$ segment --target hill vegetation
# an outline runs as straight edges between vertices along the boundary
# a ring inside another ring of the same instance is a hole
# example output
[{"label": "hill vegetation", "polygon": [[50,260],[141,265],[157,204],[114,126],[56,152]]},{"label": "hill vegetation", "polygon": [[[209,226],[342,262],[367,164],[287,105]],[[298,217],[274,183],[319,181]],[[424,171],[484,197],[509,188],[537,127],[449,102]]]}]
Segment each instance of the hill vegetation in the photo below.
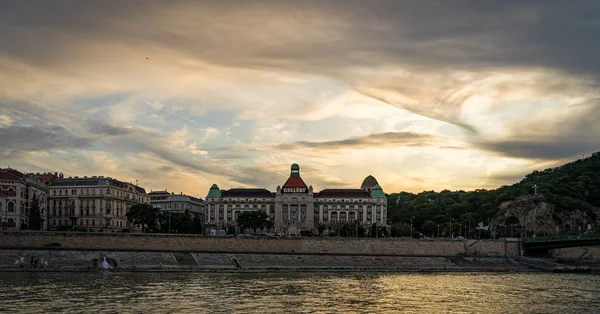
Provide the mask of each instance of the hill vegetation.
[{"label": "hill vegetation", "polygon": [[[597,212],[600,208],[600,154],[596,153],[590,157],[572,162],[559,167],[533,172],[527,175],[519,182],[509,186],[503,186],[497,189],[489,190],[482,189],[473,191],[454,191],[444,190],[440,192],[426,191],[416,194],[405,192],[388,194],[388,219],[392,224],[392,236],[406,236],[410,234],[410,222],[412,216],[413,235],[422,233],[427,236],[449,235],[451,229],[454,236],[458,235],[476,237],[478,232],[475,226],[482,222],[486,225],[497,215],[500,205],[506,201],[512,201],[519,197],[534,194],[534,185],[537,185],[541,200],[555,205],[556,212],[565,212],[579,210],[585,213],[592,219],[596,219]],[[482,236],[488,236],[486,231]]]}]

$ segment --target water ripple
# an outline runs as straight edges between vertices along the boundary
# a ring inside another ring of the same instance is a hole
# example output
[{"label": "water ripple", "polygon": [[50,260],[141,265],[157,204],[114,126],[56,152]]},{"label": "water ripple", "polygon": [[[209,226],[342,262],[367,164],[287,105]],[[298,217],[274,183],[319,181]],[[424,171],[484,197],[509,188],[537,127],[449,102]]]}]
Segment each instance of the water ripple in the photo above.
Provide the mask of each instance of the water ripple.
[{"label": "water ripple", "polygon": [[108,274],[74,273],[1,273],[0,278],[0,311],[28,313],[200,313],[373,313],[377,312],[438,313],[559,313],[563,312],[592,313],[600,311],[600,286],[597,276],[577,274],[213,274],[191,273],[112,273]]}]

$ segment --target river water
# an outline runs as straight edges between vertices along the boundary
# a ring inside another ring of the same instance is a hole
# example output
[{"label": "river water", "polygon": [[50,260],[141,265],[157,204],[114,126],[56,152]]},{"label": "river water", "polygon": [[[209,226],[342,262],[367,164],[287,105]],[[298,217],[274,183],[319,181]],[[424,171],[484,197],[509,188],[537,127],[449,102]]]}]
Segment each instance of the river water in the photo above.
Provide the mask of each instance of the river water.
[{"label": "river water", "polygon": [[277,313],[285,312],[322,313],[359,313],[396,312],[433,313],[600,313],[600,277],[596,275],[576,274],[521,273],[507,274],[468,273],[454,274],[419,274],[413,273],[391,274],[324,274],[320,273],[300,274],[163,273],[0,273],[0,312],[33,313]]}]

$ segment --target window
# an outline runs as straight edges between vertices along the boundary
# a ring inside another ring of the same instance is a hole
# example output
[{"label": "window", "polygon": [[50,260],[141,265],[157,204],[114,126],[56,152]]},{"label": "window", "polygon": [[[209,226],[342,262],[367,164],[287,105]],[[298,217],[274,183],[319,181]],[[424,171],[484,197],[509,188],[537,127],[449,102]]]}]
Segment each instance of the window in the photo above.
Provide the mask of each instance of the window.
[{"label": "window", "polygon": [[10,187],[8,190],[8,196],[16,196],[16,190],[14,188]]},{"label": "window", "polygon": [[13,212],[15,211],[15,207],[14,202],[8,202],[8,212]]}]

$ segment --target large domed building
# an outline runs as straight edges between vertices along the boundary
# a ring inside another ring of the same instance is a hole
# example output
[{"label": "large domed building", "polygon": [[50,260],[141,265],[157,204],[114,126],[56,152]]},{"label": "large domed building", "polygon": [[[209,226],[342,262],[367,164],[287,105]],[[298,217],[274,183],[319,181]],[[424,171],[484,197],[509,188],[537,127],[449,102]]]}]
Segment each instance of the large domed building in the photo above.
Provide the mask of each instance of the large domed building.
[{"label": "large domed building", "polygon": [[222,190],[215,184],[212,185],[206,198],[206,224],[214,230],[236,226],[236,219],[241,212],[252,210],[261,210],[268,214],[269,218],[274,224],[274,228],[268,232],[298,235],[303,230],[308,230],[318,234],[318,225],[342,222],[354,222],[367,228],[373,225],[382,226],[387,225],[387,199],[382,189],[375,178],[370,175],[364,179],[360,189],[325,189],[314,193],[312,186],[307,186],[300,175],[300,168],[298,164],[292,164],[290,172],[290,176],[282,186],[277,186],[275,193],[265,189],[241,188]]}]

